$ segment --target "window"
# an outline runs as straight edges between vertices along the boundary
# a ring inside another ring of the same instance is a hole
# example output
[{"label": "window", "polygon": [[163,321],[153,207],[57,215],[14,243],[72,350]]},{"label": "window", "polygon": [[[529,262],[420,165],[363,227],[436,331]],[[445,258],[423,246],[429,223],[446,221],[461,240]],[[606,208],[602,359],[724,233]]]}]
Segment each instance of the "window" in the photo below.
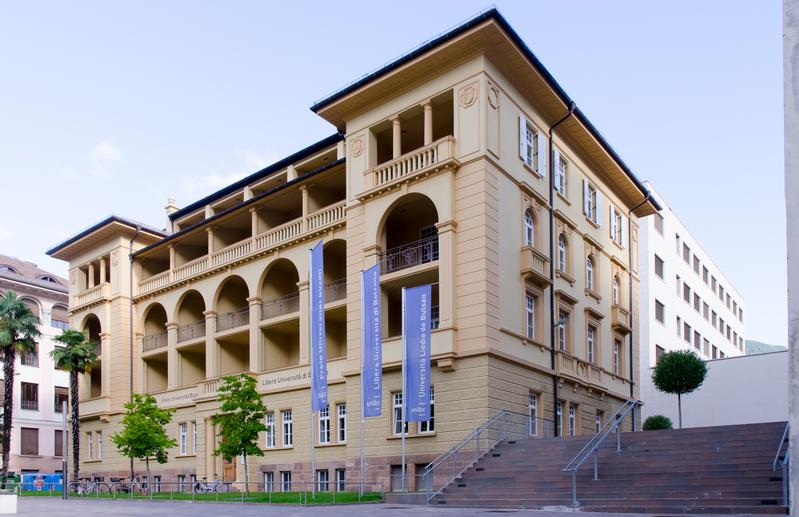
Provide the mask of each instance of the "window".
[{"label": "window", "polygon": [[702,277],[703,281],[707,286],[709,279],[709,272],[707,267],[703,265],[702,270]]},{"label": "window", "polygon": [[523,115],[520,118],[520,157],[525,164],[537,171],[538,171],[538,133],[535,129],[526,119]]},{"label": "window", "polygon": [[559,316],[558,335],[558,339],[559,349],[562,351],[567,351],[567,327],[569,319],[569,314],[565,311],[560,311]]},{"label": "window", "polygon": [[528,399],[528,407],[529,419],[528,432],[529,436],[537,436],[537,407],[538,395],[530,392]]},{"label": "window", "polygon": [[153,483],[154,487],[153,485],[154,492],[159,493],[161,492],[161,479],[162,479],[160,475],[155,475],[154,478]]},{"label": "window", "polygon": [[554,189],[562,195],[567,196],[568,170],[568,162],[559,154],[557,166],[555,170]]},{"label": "window", "polygon": [[319,436],[318,440],[320,444],[326,444],[330,443],[331,436],[330,429],[330,422],[329,407],[323,407],[319,412],[318,420],[319,430]]},{"label": "window", "polygon": [[694,332],[694,346],[697,350],[701,351],[701,336],[699,332],[695,331]]},{"label": "window", "polygon": [[292,488],[292,475],[291,471],[280,471],[281,485],[281,492],[290,492]]},{"label": "window", "polygon": [[693,268],[695,273],[698,274],[700,273],[700,261],[694,254],[693,261]]},{"label": "window", "polygon": [[196,421],[192,421],[192,453],[195,454],[197,453],[198,439],[198,426]]},{"label": "window", "polygon": [[347,435],[347,413],[346,404],[337,404],[337,414],[338,422],[337,420],[338,440],[339,443],[345,443]]},{"label": "window", "polygon": [[663,216],[659,214],[655,214],[654,219],[654,226],[657,232],[661,235],[663,235],[664,231],[663,220]]},{"label": "window", "polygon": [[620,284],[618,276],[614,276],[612,283],[612,304],[616,305],[620,305]]},{"label": "window", "polygon": [[664,261],[658,255],[654,255],[654,267],[655,273],[659,278],[664,279]]},{"label": "window", "polygon": [[712,347],[712,359],[717,359],[718,357],[718,350],[716,346],[714,344]]},{"label": "window", "polygon": [[576,436],[577,431],[576,426],[576,405],[573,403],[569,403],[568,408],[568,436]]},{"label": "window", "polygon": [[596,410],[595,419],[595,433],[600,433],[598,432],[602,429],[603,423],[603,412],[600,410]]},{"label": "window", "polygon": [[561,436],[563,432],[562,413],[562,409],[563,403],[559,400],[556,405],[556,423],[558,427],[560,430],[560,434]]},{"label": "window", "polygon": [[33,428],[21,427],[20,431],[21,433],[21,446],[20,453],[23,455],[30,455],[35,456],[39,454],[39,428]]},{"label": "window", "polygon": [[276,444],[275,439],[275,416],[274,412],[268,412],[265,416],[265,424],[266,428],[265,435],[265,448],[274,448]]},{"label": "window", "polygon": [[720,284],[719,283],[718,290],[718,296],[719,298],[723,303],[724,299],[724,289],[722,285]]},{"label": "window", "polygon": [[686,283],[684,283],[683,286],[683,297],[684,301],[690,304],[691,302],[691,290],[690,286]]},{"label": "window", "polygon": [[726,305],[729,310],[731,303],[731,298],[728,292],[726,295]]},{"label": "window", "polygon": [[284,447],[289,447],[293,446],[293,433],[292,410],[286,410],[281,413],[282,419],[282,443]]},{"label": "window", "polygon": [[179,439],[180,455],[188,455],[188,428],[187,423],[179,423]]},{"label": "window", "polygon": [[316,478],[318,491],[323,492],[329,492],[329,472],[326,468],[321,470],[317,470],[317,474]]},{"label": "window", "polygon": [[24,410],[29,410],[38,411],[39,407],[38,400],[38,384],[35,383],[21,382],[21,408]]},{"label": "window", "polygon": [[703,303],[703,307],[702,311],[703,317],[705,320],[709,320],[709,307],[708,303],[704,302]]},{"label": "window", "polygon": [[693,304],[694,308],[698,313],[700,310],[701,300],[699,296],[695,293],[694,292],[693,299]]},{"label": "window", "polygon": [[567,245],[565,235],[561,234],[558,239],[558,270],[562,272],[567,272]]},{"label": "window", "polygon": [[346,470],[343,468],[339,468],[335,470],[335,476],[336,492],[346,492]]},{"label": "window", "polygon": [[676,275],[676,293],[678,297],[682,295],[682,292],[681,279],[679,275]]},{"label": "window", "polygon": [[86,433],[87,443],[87,456],[88,460],[93,460],[93,453],[94,449],[93,442],[93,437],[92,432],[88,432]]},{"label": "window", "polygon": [[54,389],[54,412],[61,414],[63,410],[63,403],[68,402],[68,389],[64,387],[57,387],[57,385]]},{"label": "window", "polygon": [[526,246],[535,246],[535,231],[534,220],[532,212],[530,209],[525,211],[524,218],[524,242]]},{"label": "window", "polygon": [[94,434],[96,434],[97,450],[97,459],[102,461],[103,457],[103,436],[102,431],[98,431]]},{"label": "window", "polygon": [[274,472],[264,472],[263,482],[264,482],[265,491],[270,493],[274,491]]},{"label": "window", "polygon": [[714,293],[715,295],[717,288],[717,281],[715,277],[713,276],[711,276],[711,289]]},{"label": "window", "polygon": [[719,318],[719,331],[723,336],[724,332],[725,324],[723,318]]},{"label": "window", "polygon": [[615,206],[611,206],[610,213],[610,238],[618,244],[624,246],[624,219],[620,211]]},{"label": "window", "polygon": [[710,352],[709,349],[709,342],[707,339],[703,338],[703,352],[705,356],[708,356]]},{"label": "window", "polygon": [[[402,419],[403,421],[403,401],[401,392],[397,392],[392,395],[393,411],[392,416],[393,418],[392,427],[394,435],[401,435],[403,432]],[[409,423],[405,422],[404,431],[407,433]]]},{"label": "window", "polygon": [[601,218],[601,195],[597,190],[595,186],[590,183],[587,179],[583,179],[584,193],[584,215],[590,220],[596,224],[600,224]]},{"label": "window", "polygon": [[665,305],[658,300],[655,300],[655,316],[657,321],[661,323],[665,322]]},{"label": "window", "polygon": [[675,234],[675,240],[676,250],[676,254],[679,255],[681,250],[681,240],[679,234]]},{"label": "window", "polygon": [[621,363],[622,351],[622,343],[619,338],[614,339],[613,358],[613,370],[614,374],[619,375],[621,372],[622,367]]},{"label": "window", "polygon": [[54,430],[54,456],[58,457],[63,456],[63,431],[58,429]]},{"label": "window", "polygon": [[682,252],[683,260],[688,264],[690,264],[691,255],[691,251],[689,246],[687,244],[683,243],[683,247]]},{"label": "window", "polygon": [[686,322],[684,322],[683,337],[684,340],[689,343],[691,342],[691,335],[692,329],[690,325]]},{"label": "window", "polygon": [[181,474],[177,476],[178,487],[177,488],[178,492],[184,492],[186,487],[186,478],[185,474]]},{"label": "window", "polygon": [[34,344],[34,349],[30,351],[20,352],[20,361],[22,365],[34,367],[38,367],[39,365],[38,345]]},{"label": "window", "polygon": [[62,306],[54,305],[51,311],[51,325],[53,328],[64,329],[68,328],[68,312],[66,308]]},{"label": "window", "polygon": [[595,344],[596,332],[596,328],[592,325],[587,326],[587,336],[586,340],[587,344],[587,358],[589,363],[595,363],[595,350],[596,342]]},{"label": "window", "polygon": [[680,336],[681,336],[682,330],[682,321],[680,317],[678,315],[676,318],[676,327],[677,335]]},{"label": "window", "polygon": [[430,401],[430,419],[426,421],[419,422],[419,433],[433,433],[435,430],[435,396],[434,387],[431,385],[429,394],[430,393],[429,397]]},{"label": "window", "polygon": [[527,338],[531,339],[535,339],[536,323],[536,296],[527,291],[525,299],[525,325],[526,329],[525,333]]},{"label": "window", "polygon": [[658,362],[665,353],[665,349],[662,347],[658,345],[656,345],[656,363]]},{"label": "window", "polygon": [[717,314],[715,311],[711,311],[712,316],[711,321],[712,326],[715,328],[717,324]]},{"label": "window", "polygon": [[592,256],[589,256],[586,261],[586,285],[589,290],[594,291],[594,261]]},{"label": "window", "polygon": [[439,305],[431,305],[431,309],[430,326],[432,330],[439,328],[440,322],[440,310]]}]

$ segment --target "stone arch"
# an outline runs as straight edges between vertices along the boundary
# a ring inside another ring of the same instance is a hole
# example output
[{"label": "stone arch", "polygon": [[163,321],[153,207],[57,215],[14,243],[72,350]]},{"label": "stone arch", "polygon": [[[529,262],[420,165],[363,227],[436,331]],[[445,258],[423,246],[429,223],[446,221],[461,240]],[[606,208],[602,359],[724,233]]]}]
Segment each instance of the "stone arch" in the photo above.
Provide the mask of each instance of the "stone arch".
[{"label": "stone arch", "polygon": [[218,287],[214,296],[213,309],[219,314],[231,312],[244,308],[248,306],[247,300],[250,296],[249,288],[246,282],[241,276],[235,275],[230,275],[223,280]]},{"label": "stone arch", "polygon": [[176,322],[180,325],[192,323],[205,319],[204,313],[206,310],[206,303],[204,298],[200,292],[194,289],[191,289],[184,292],[176,304],[172,321]]}]

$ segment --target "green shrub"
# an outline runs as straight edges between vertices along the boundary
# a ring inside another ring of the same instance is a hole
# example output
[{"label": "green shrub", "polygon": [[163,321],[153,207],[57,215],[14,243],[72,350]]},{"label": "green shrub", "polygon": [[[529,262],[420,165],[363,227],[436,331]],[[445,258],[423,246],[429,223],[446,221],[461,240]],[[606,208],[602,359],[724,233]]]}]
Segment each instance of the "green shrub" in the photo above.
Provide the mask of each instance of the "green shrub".
[{"label": "green shrub", "polygon": [[644,431],[672,429],[673,427],[672,421],[668,417],[661,415],[655,415],[647,418],[644,422],[642,428]]}]

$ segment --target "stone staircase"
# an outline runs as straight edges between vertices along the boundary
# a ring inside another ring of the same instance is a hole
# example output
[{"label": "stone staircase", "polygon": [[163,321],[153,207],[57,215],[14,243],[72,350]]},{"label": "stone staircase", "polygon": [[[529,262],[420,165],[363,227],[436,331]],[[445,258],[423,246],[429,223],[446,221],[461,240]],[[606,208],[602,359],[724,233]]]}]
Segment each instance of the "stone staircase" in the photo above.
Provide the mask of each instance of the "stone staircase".
[{"label": "stone staircase", "polygon": [[[586,462],[577,474],[577,502],[583,511],[662,513],[721,513],[786,514],[786,508],[782,504],[782,474],[771,470],[773,458],[785,424],[781,423],[755,424],[622,434],[622,453],[616,452],[614,435],[609,436],[598,452],[599,480],[593,480],[593,460]],[[499,508],[539,508],[572,505],[572,475],[561,470],[580,450],[591,437],[573,437],[511,441],[501,443],[447,487],[430,502],[435,505]]]}]

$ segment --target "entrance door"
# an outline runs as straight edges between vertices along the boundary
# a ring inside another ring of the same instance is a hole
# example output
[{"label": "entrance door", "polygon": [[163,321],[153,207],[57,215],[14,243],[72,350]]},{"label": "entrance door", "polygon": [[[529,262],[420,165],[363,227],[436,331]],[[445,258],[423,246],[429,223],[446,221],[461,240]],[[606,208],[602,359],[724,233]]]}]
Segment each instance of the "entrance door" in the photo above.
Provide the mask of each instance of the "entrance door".
[{"label": "entrance door", "polygon": [[229,462],[223,459],[223,463],[222,467],[223,473],[223,481],[228,482],[235,482],[236,478],[236,464],[235,459]]}]

